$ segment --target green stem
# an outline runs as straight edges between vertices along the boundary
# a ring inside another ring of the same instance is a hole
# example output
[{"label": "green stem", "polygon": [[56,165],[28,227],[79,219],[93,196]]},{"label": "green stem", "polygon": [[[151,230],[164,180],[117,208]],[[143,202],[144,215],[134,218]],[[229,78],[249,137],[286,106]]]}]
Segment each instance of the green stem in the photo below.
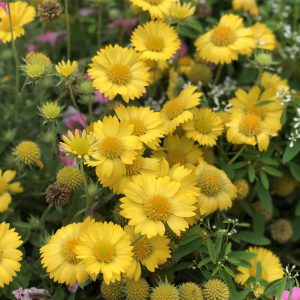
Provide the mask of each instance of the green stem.
[{"label": "green stem", "polygon": [[88,105],[88,111],[89,121],[90,123],[93,122],[93,116],[92,103],[92,99],[91,94],[89,94]]},{"label": "green stem", "polygon": [[217,85],[218,81],[219,82],[221,75],[223,66],[224,65],[220,64],[219,63],[217,71],[213,84],[216,85]]},{"label": "green stem", "polygon": [[260,68],[259,71],[259,73],[255,84],[258,85],[260,84],[262,74],[264,70],[264,68]]},{"label": "green stem", "polygon": [[98,48],[101,48],[102,44],[101,34],[102,32],[102,5],[99,5],[97,17],[97,42]]},{"label": "green stem", "polygon": [[53,137],[52,144],[53,156],[55,157],[57,153],[56,150],[56,126],[55,121],[52,121],[52,132],[53,136],[52,139]]},{"label": "green stem", "polygon": [[235,155],[228,163],[228,165],[230,165],[235,161],[236,161],[237,158],[241,155],[244,150],[246,146],[247,145],[243,145],[240,149]]},{"label": "green stem", "polygon": [[71,35],[70,26],[69,9],[68,0],[65,0],[65,15],[66,21],[67,37],[67,56],[68,60],[70,60],[71,52]]},{"label": "green stem", "polygon": [[8,12],[10,28],[11,38],[11,42],[13,53],[15,64],[16,71],[15,76],[15,90],[16,94],[15,103],[16,119],[18,116],[19,107],[20,97],[19,91],[20,87],[20,77],[19,64],[18,55],[14,39],[13,29],[12,18],[11,14],[10,3],[7,3]]},{"label": "green stem", "polygon": [[72,82],[68,83],[68,87],[71,99],[74,106],[80,114],[80,110],[75,100],[71,84],[71,83]]},{"label": "green stem", "polygon": [[85,212],[86,216],[89,208],[89,203],[90,201],[88,191],[88,182],[84,169],[83,160],[81,159],[79,163],[80,168],[83,173],[84,177],[84,184],[86,199],[86,203]]}]

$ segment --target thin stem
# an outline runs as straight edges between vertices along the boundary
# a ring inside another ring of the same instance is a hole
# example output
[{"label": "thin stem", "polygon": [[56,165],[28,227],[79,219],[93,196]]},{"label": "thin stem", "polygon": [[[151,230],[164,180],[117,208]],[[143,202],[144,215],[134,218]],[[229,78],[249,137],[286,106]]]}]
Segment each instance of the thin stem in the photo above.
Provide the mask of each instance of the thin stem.
[{"label": "thin stem", "polygon": [[93,120],[93,116],[92,103],[92,99],[91,94],[89,94],[88,99],[88,110],[89,122],[92,122]]},{"label": "thin stem", "polygon": [[259,73],[256,81],[256,85],[259,85],[260,83],[262,74],[264,70],[264,68],[260,68],[259,71]]},{"label": "thin stem", "polygon": [[77,110],[79,113],[80,111],[80,110],[75,100],[71,84],[71,83],[72,82],[68,83],[68,87],[71,99],[74,106]]},{"label": "thin stem", "polygon": [[221,64],[219,64],[218,67],[217,71],[216,76],[213,83],[214,85],[218,85],[217,84],[219,81],[221,76],[222,70],[223,65]]},{"label": "thin stem", "polygon": [[52,143],[53,156],[55,157],[57,153],[56,150],[56,126],[55,121],[50,122],[52,123],[52,133],[53,137],[51,138],[53,138]]},{"label": "thin stem", "polygon": [[69,9],[68,0],[65,0],[65,13],[66,21],[67,37],[67,56],[68,60],[70,60],[71,52],[71,35],[70,26]]},{"label": "thin stem", "polygon": [[16,118],[18,115],[20,98],[19,90],[20,88],[20,77],[19,64],[18,55],[14,39],[13,29],[12,18],[11,14],[10,3],[7,3],[8,12],[10,27],[11,38],[11,42],[13,53],[15,64],[16,71],[15,76],[15,87],[16,97],[15,101]]},{"label": "thin stem", "polygon": [[83,173],[84,177],[84,184],[86,199],[86,203],[85,212],[86,216],[88,213],[90,198],[88,192],[88,182],[84,169],[83,160],[81,159],[79,163],[80,168]]},{"label": "thin stem", "polygon": [[102,5],[99,5],[97,15],[97,42],[98,48],[101,48],[102,44],[101,34],[102,34]]},{"label": "thin stem", "polygon": [[235,161],[236,161],[237,158],[241,155],[244,150],[246,146],[247,145],[243,145],[240,149],[235,155],[228,163],[228,165],[230,165]]}]

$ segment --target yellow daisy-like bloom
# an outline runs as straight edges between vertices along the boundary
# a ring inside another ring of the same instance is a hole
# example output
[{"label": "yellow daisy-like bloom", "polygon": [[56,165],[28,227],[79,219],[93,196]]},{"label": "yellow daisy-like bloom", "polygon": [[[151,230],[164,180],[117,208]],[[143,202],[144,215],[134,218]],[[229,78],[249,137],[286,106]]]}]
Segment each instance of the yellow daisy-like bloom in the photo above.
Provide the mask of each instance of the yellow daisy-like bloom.
[{"label": "yellow daisy-like bloom", "polygon": [[98,167],[96,170],[97,175],[102,185],[106,187],[110,187],[115,193],[122,194],[124,190],[133,179],[138,175],[142,173],[155,175],[159,169],[159,160],[154,158],[148,158],[144,157],[140,154],[135,158],[131,164],[125,164],[126,172],[122,177],[118,178],[101,176]]},{"label": "yellow daisy-like bloom", "polygon": [[135,226],[135,232],[145,235],[149,238],[151,238],[158,235],[163,236],[166,230],[165,225],[166,223],[176,235],[179,235],[188,228],[188,223],[186,219],[195,215],[195,210],[196,198],[191,196],[187,197],[186,190],[182,188],[182,184],[173,180],[168,176],[158,178],[152,175],[142,174],[133,179],[133,180],[124,191],[125,197],[121,198],[122,205],[121,206],[121,215],[129,219],[129,225]]},{"label": "yellow daisy-like bloom", "polygon": [[190,110],[200,104],[200,98],[202,95],[202,93],[196,92],[197,87],[193,86],[189,86],[180,92],[180,94],[175,98],[167,101],[164,105],[161,111],[165,119],[166,129],[167,133],[171,133],[180,125],[192,119],[193,119],[193,114]]},{"label": "yellow daisy-like bloom", "polygon": [[255,23],[251,28],[256,38],[257,43],[256,48],[269,50],[273,50],[276,46],[276,39],[274,34],[273,33],[265,24],[261,23]]},{"label": "yellow daisy-like bloom", "polygon": [[137,136],[133,135],[134,127],[133,125],[126,122],[120,122],[116,116],[111,116],[107,117],[104,117],[103,121],[94,122],[94,134],[98,141],[98,150],[92,155],[92,159],[88,160],[89,165],[97,167],[97,173],[102,177],[119,178],[126,174],[126,169],[125,164],[132,164],[138,155],[140,150],[143,148],[142,144]]},{"label": "yellow daisy-like bloom", "polygon": [[232,3],[233,9],[239,10],[243,10],[250,13],[251,15],[255,16],[259,16],[259,10],[257,5],[256,0],[232,0]]},{"label": "yellow daisy-like bloom", "polygon": [[131,279],[138,280],[141,276],[141,265],[145,266],[150,272],[155,272],[159,265],[166,263],[167,259],[171,257],[170,252],[169,244],[170,240],[164,236],[159,236],[153,237],[148,239],[147,237],[140,234],[135,233],[134,227],[127,225],[124,229],[128,234],[132,243],[133,247],[133,260],[126,274],[127,277]]},{"label": "yellow daisy-like bloom", "polygon": [[197,142],[201,145],[211,147],[215,145],[218,138],[222,133],[224,129],[224,126],[222,120],[218,114],[214,112],[209,108],[201,108],[192,110],[194,117],[193,119],[187,122],[182,125],[186,133],[187,138],[191,139]]},{"label": "yellow daisy-like bloom", "polygon": [[191,3],[184,3],[182,4],[178,1],[171,6],[170,12],[170,16],[177,21],[181,21],[186,19],[193,15],[194,14],[196,9],[195,8]]},{"label": "yellow daisy-like bloom", "polygon": [[133,255],[132,251],[133,247],[132,248],[128,234],[122,229],[122,227],[111,222],[94,222],[96,223],[91,223],[82,230],[79,242],[75,250],[79,259],[82,259],[85,264],[86,271],[95,279],[99,273],[102,273],[106,284],[120,280],[122,273],[126,273],[132,262]]},{"label": "yellow daisy-like bloom", "polygon": [[163,147],[154,152],[154,157],[164,157],[168,162],[171,167],[178,163],[185,166],[189,167],[191,165],[197,165],[199,161],[203,159],[203,153],[199,146],[194,144],[194,142],[184,136],[181,137],[177,135],[170,135],[165,138],[163,143]]},{"label": "yellow daisy-like bloom", "polygon": [[70,131],[69,130],[67,135],[63,135],[62,138],[63,142],[60,143],[61,147],[64,152],[72,154],[79,158],[84,158],[85,160],[89,158],[90,156],[94,154],[97,149],[98,146],[96,138],[94,134],[93,133],[89,133],[89,135],[84,129],[81,133],[78,129],[76,129],[74,134]]},{"label": "yellow daisy-like bloom", "polygon": [[51,279],[59,283],[64,283],[68,285],[73,285],[77,282],[80,284],[84,283],[89,277],[85,269],[85,264],[81,260],[76,257],[75,248],[78,245],[81,232],[85,226],[84,223],[73,223],[59,229],[51,238],[47,244],[40,249],[41,257],[41,261],[43,266],[49,274]]},{"label": "yellow daisy-like bloom", "polygon": [[195,174],[197,177],[197,185],[200,189],[200,194],[198,198],[198,204],[201,215],[205,215],[210,214],[216,211],[224,211],[232,206],[232,201],[237,197],[237,191],[235,187],[228,177],[225,172],[215,167],[204,162],[201,162],[195,170]]},{"label": "yellow daisy-like bloom", "polygon": [[198,54],[203,60],[217,64],[231,63],[233,61],[238,59],[238,55],[250,55],[253,51],[256,45],[256,41],[252,29],[244,27],[242,18],[232,14],[227,14],[222,17],[219,23],[215,28],[201,36],[196,40],[195,44],[197,48]]},{"label": "yellow daisy-like bloom", "polygon": [[10,283],[16,275],[16,272],[20,271],[21,266],[20,262],[22,258],[22,252],[16,248],[21,247],[22,241],[19,235],[14,228],[10,228],[10,224],[3,222],[0,225],[0,288],[2,288],[6,285]]},{"label": "yellow daisy-like bloom", "polygon": [[61,107],[57,102],[45,102],[42,106],[40,110],[41,110],[42,116],[47,120],[54,120],[58,118],[60,116],[62,108]]},{"label": "yellow daisy-like bloom", "polygon": [[38,78],[51,70],[51,60],[45,55],[41,53],[33,52],[31,52],[26,56],[25,61],[26,62],[25,71],[26,75],[32,78]]},{"label": "yellow daisy-like bloom", "polygon": [[[230,102],[232,104],[232,108],[230,109],[232,121],[241,120],[243,116],[247,118],[239,125],[241,132],[245,131],[244,135],[252,137],[254,135],[259,135],[262,131],[262,126],[268,128],[271,135],[275,136],[281,128],[281,121],[280,121],[283,109],[283,107],[280,102],[280,101],[276,99],[276,92],[273,88],[269,88],[263,91],[257,86],[253,86],[248,93],[242,89],[238,89],[235,94],[236,98],[231,99]],[[263,106],[258,106],[259,103],[266,101],[273,101]],[[233,125],[230,121],[227,126],[231,127]]]},{"label": "yellow daisy-like bloom", "polygon": [[73,76],[78,70],[78,65],[77,61],[72,61],[72,63],[69,59],[66,63],[63,59],[62,61],[58,63],[55,67],[56,70],[59,75],[64,78],[69,78]]},{"label": "yellow daisy-like bloom", "polygon": [[[9,4],[11,13],[13,37],[15,41],[15,39],[25,34],[24,26],[29,23],[33,21],[36,14],[35,8],[27,3],[22,1],[17,1]],[[9,17],[8,12],[8,3],[7,6],[7,10],[0,6],[0,40],[4,43],[11,42],[11,29]]]},{"label": "yellow daisy-like bloom", "polygon": [[187,56],[183,56],[178,59],[178,68],[179,72],[187,76],[190,71],[191,67],[193,66],[195,62],[191,57]]},{"label": "yellow daisy-like bloom", "polygon": [[56,176],[57,182],[67,187],[70,191],[74,191],[81,187],[84,183],[85,178],[84,177],[84,173],[79,169],[73,166],[66,166],[61,169],[58,172]]},{"label": "yellow daisy-like bloom", "polygon": [[149,84],[150,78],[149,70],[145,64],[140,58],[140,56],[134,49],[124,48],[117,45],[113,46],[109,45],[102,49],[92,58],[92,62],[88,71],[89,76],[93,79],[93,86],[111,100],[115,98],[119,94],[125,102],[129,103],[129,100],[133,100],[142,96],[142,94],[146,92],[146,88]]},{"label": "yellow daisy-like bloom", "polygon": [[[16,171],[10,170],[2,171],[0,168],[0,213],[7,210],[7,209],[11,202],[12,198],[10,193],[19,193],[23,192],[23,187],[22,187],[20,182],[15,182],[11,183],[11,182],[15,177],[16,175]],[[1,256],[1,246],[0,248],[0,258]]]},{"label": "yellow daisy-like bloom", "polygon": [[140,8],[145,11],[149,12],[150,16],[154,19],[155,18],[162,19],[167,16],[169,15],[169,11],[173,3],[177,2],[177,0],[130,0],[131,4],[136,6]]},{"label": "yellow daisy-like bloom", "polygon": [[153,149],[155,149],[159,146],[160,138],[164,137],[165,132],[164,127],[164,120],[160,112],[156,112],[152,111],[149,107],[125,107],[121,105],[115,108],[115,112],[118,117],[120,121],[124,121],[134,125],[133,134],[137,136],[142,143]]},{"label": "yellow daisy-like bloom", "polygon": [[243,285],[247,282],[250,277],[256,277],[257,263],[260,262],[262,270],[262,274],[261,278],[269,283],[278,279],[283,278],[284,272],[282,266],[278,257],[269,250],[262,247],[249,247],[247,252],[255,253],[257,256],[248,260],[252,267],[248,268],[240,266],[237,269],[239,273],[236,275],[235,280],[238,283]]},{"label": "yellow daisy-like bloom", "polygon": [[147,23],[139,26],[134,30],[132,35],[131,40],[133,46],[137,51],[141,53],[141,58],[148,60],[148,59],[157,61],[162,60],[167,60],[171,58],[176,52],[180,47],[180,40],[175,30],[169,25],[161,21],[151,21]]},{"label": "yellow daisy-like bloom", "polygon": [[276,91],[280,92],[283,91],[287,91],[290,89],[288,83],[286,79],[282,79],[281,77],[276,74],[273,74],[269,72],[263,72],[261,78],[261,84],[264,89],[273,89],[276,94]]}]

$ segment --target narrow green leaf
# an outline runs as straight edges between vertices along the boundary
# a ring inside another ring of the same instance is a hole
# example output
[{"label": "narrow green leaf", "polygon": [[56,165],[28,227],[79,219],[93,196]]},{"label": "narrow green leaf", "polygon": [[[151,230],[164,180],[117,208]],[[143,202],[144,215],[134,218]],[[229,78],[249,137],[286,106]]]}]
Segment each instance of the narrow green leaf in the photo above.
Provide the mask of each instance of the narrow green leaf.
[{"label": "narrow green leaf", "polygon": [[209,238],[207,241],[207,245],[208,253],[213,263],[216,264],[217,260],[215,245],[213,243]]},{"label": "narrow green leaf", "polygon": [[268,297],[273,296],[275,296],[277,292],[278,291],[283,279],[279,279],[277,280],[276,280],[268,284],[265,289],[264,295]]},{"label": "narrow green leaf", "polygon": [[268,105],[274,102],[274,100],[264,100],[266,101],[261,101],[255,104],[257,105],[254,106],[259,107],[260,107]]},{"label": "narrow green leaf", "polygon": [[262,266],[260,261],[258,261],[256,265],[256,281],[259,282],[261,281],[262,271]]},{"label": "narrow green leaf", "polygon": [[298,181],[300,181],[300,166],[297,164],[293,162],[290,162],[289,165],[290,170],[293,177]]},{"label": "narrow green leaf", "polygon": [[275,177],[282,177],[282,175],[283,175],[281,171],[275,168],[270,166],[266,166],[265,168],[264,166],[264,170],[266,173]]},{"label": "narrow green leaf", "polygon": [[262,235],[264,234],[265,228],[265,222],[263,217],[262,214],[258,213],[255,213],[253,217],[253,231],[258,233]]},{"label": "narrow green leaf", "polygon": [[286,278],[284,278],[280,284],[278,288],[278,290],[276,295],[276,299],[282,299],[282,295],[284,291],[286,284]]},{"label": "narrow green leaf", "polygon": [[255,171],[255,167],[254,169],[253,165],[249,165],[248,170],[248,176],[249,180],[251,183],[255,181],[255,176],[256,178]]},{"label": "narrow green leaf", "polygon": [[242,241],[247,242],[254,245],[262,246],[270,244],[270,240],[262,235],[258,233],[249,231],[243,231],[245,232],[240,232],[236,234],[236,238],[240,239]]},{"label": "narrow green leaf", "polygon": [[225,271],[232,277],[234,278],[236,275],[229,267],[225,266],[224,267]]},{"label": "narrow green leaf", "polygon": [[246,251],[234,251],[229,254],[229,256],[240,260],[249,260],[257,256],[257,254],[255,253],[250,252]]},{"label": "narrow green leaf", "polygon": [[201,244],[201,239],[199,238],[197,239],[192,241],[184,245],[178,247],[173,253],[173,258],[178,260],[179,259],[189,254],[197,249],[198,249]]},{"label": "narrow green leaf", "polygon": [[211,262],[211,258],[209,257],[207,257],[205,258],[199,262],[197,266],[199,267],[197,268],[200,268],[210,262]]},{"label": "narrow green leaf", "polygon": [[260,200],[263,205],[267,210],[269,212],[272,214],[273,212],[273,208],[272,199],[268,190],[259,182],[257,184],[257,190],[258,196]]},{"label": "narrow green leaf", "polygon": [[262,183],[266,190],[267,189],[269,188],[269,180],[267,175],[261,170],[260,171],[260,179]]},{"label": "narrow green leaf", "polygon": [[294,143],[293,147],[289,147],[289,144],[287,147],[283,155],[282,161],[284,164],[290,161],[291,160],[299,153],[300,149],[300,140],[298,140]]}]

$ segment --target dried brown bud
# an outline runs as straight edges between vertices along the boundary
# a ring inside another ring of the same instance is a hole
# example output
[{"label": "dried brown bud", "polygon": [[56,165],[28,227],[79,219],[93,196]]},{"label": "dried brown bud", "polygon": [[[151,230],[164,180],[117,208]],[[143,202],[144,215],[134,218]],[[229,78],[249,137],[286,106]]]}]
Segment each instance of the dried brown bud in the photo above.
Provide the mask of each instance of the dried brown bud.
[{"label": "dried brown bud", "polygon": [[57,206],[61,206],[66,204],[69,203],[70,199],[70,190],[64,185],[60,183],[56,182],[54,183],[49,185],[46,190],[46,200],[49,204]]},{"label": "dried brown bud", "polygon": [[284,219],[279,219],[274,222],[274,223],[270,225],[269,229],[270,229],[272,239],[277,242],[281,244],[283,244],[289,241],[293,234],[293,229],[291,224],[288,220]]},{"label": "dried brown bud", "polygon": [[201,18],[209,17],[212,13],[212,6],[208,4],[204,3],[202,4],[200,4],[197,9],[197,15]]},{"label": "dried brown bud", "polygon": [[38,7],[38,11],[40,18],[41,21],[44,22],[52,21],[57,19],[61,16],[62,12],[62,7],[60,3],[56,0],[43,0],[41,4]]}]

